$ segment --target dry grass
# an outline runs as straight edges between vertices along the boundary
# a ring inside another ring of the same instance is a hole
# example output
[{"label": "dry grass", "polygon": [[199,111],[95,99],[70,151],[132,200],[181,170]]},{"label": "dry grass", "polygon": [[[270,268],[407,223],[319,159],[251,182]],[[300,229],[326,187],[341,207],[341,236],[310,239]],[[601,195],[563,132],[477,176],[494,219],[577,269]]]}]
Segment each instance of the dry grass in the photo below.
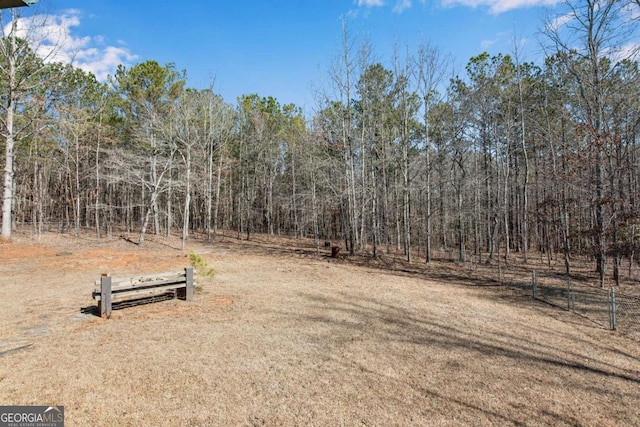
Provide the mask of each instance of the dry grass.
[{"label": "dry grass", "polygon": [[[316,257],[312,250],[288,241],[246,242],[224,240],[212,245],[193,242],[190,246],[217,271],[215,280],[203,279],[193,302],[174,300],[119,310],[107,321],[80,312],[91,305],[93,282],[104,271],[123,276],[180,268],[188,262],[176,242],[161,240],[138,247],[121,240],[103,243],[50,235],[38,245],[24,237],[0,248],[0,371],[0,403],[5,404],[64,404],[68,425],[126,426],[169,425],[430,425],[578,425],[611,426],[640,424],[640,350],[637,340],[600,328],[587,320],[477,278],[483,273],[445,262],[415,271],[405,266],[391,270],[382,270],[384,260],[365,267]],[[28,348],[11,352],[5,351],[30,344]]]}]

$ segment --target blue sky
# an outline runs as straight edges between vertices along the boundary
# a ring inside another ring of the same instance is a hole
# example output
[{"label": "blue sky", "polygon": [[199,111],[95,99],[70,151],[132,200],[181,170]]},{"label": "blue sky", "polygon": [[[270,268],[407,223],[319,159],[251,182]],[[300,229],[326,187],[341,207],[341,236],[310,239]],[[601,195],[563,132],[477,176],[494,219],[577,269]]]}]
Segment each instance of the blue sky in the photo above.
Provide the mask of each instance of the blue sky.
[{"label": "blue sky", "polygon": [[536,34],[546,10],[557,4],[559,0],[312,0],[270,1],[242,0],[226,1],[204,0],[177,1],[41,0],[39,5],[21,11],[25,17],[35,12],[48,18],[49,26],[66,47],[57,54],[63,60],[73,60],[77,66],[93,71],[101,80],[113,72],[119,62],[128,66],[147,60],[155,60],[162,64],[175,63],[176,67],[187,71],[190,86],[204,88],[214,82],[214,89],[232,104],[239,95],[253,93],[277,98],[282,104],[295,103],[309,113],[315,106],[313,88],[320,88],[327,79],[327,71],[341,48],[341,22],[345,19],[354,40],[370,39],[376,59],[391,68],[394,44],[402,51],[414,51],[420,42],[428,42],[445,54],[451,54],[458,69],[462,70],[470,57],[486,50],[491,54],[511,52],[514,33],[525,42],[525,59],[534,60],[540,56]]}]

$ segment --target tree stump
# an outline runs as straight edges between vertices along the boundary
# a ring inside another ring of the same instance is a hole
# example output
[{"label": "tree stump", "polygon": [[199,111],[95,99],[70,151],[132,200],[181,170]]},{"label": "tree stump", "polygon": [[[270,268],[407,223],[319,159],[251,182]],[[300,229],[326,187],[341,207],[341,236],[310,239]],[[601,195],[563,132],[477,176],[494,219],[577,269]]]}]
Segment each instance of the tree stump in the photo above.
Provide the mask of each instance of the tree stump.
[{"label": "tree stump", "polygon": [[332,246],[331,249],[331,257],[334,258],[338,258],[340,250],[340,247],[338,246]]}]

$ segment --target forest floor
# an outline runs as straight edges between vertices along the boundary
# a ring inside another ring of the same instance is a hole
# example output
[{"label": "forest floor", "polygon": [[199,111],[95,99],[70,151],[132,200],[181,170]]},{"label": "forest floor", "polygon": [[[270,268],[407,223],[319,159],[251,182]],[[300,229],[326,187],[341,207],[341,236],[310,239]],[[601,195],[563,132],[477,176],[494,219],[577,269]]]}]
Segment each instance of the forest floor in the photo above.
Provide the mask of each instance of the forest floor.
[{"label": "forest floor", "polygon": [[[424,426],[493,425],[615,426],[640,425],[640,340],[632,335],[611,331],[586,318],[531,298],[529,293],[500,286],[495,267],[477,263],[460,264],[441,259],[429,265],[404,263],[389,255],[376,262],[366,257],[330,258],[324,247],[319,257],[310,241],[259,237],[249,242],[222,237],[212,244],[194,240],[182,251],[178,239],[151,239],[140,246],[125,241],[46,234],[38,241],[18,232],[13,243],[0,246],[0,405],[64,405],[67,425],[124,426],[331,425]],[[118,278],[177,269],[188,265],[188,249],[197,252],[216,272],[215,278],[198,278],[194,301],[172,300],[115,310],[109,320],[95,317],[94,282],[105,271]],[[530,280],[530,269],[544,267],[543,261],[513,262],[500,267],[504,280]],[[624,285],[633,290],[633,280]],[[592,276],[585,264],[585,275]]]}]

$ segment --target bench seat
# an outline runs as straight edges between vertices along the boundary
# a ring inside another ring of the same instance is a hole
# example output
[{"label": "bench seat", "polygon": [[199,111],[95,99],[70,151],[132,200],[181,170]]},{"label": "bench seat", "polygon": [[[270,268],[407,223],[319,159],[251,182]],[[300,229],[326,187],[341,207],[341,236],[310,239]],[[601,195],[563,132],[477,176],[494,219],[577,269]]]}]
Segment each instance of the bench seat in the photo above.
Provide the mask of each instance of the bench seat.
[{"label": "bench seat", "polygon": [[167,293],[171,291],[175,291],[178,297],[185,300],[192,300],[194,291],[193,268],[187,267],[182,271],[162,273],[136,277],[114,279],[107,275],[103,275],[100,280],[96,280],[95,284],[101,287],[92,291],[92,297],[97,301],[101,317],[109,318],[111,314],[112,302],[127,299],[141,298],[153,295]]}]

